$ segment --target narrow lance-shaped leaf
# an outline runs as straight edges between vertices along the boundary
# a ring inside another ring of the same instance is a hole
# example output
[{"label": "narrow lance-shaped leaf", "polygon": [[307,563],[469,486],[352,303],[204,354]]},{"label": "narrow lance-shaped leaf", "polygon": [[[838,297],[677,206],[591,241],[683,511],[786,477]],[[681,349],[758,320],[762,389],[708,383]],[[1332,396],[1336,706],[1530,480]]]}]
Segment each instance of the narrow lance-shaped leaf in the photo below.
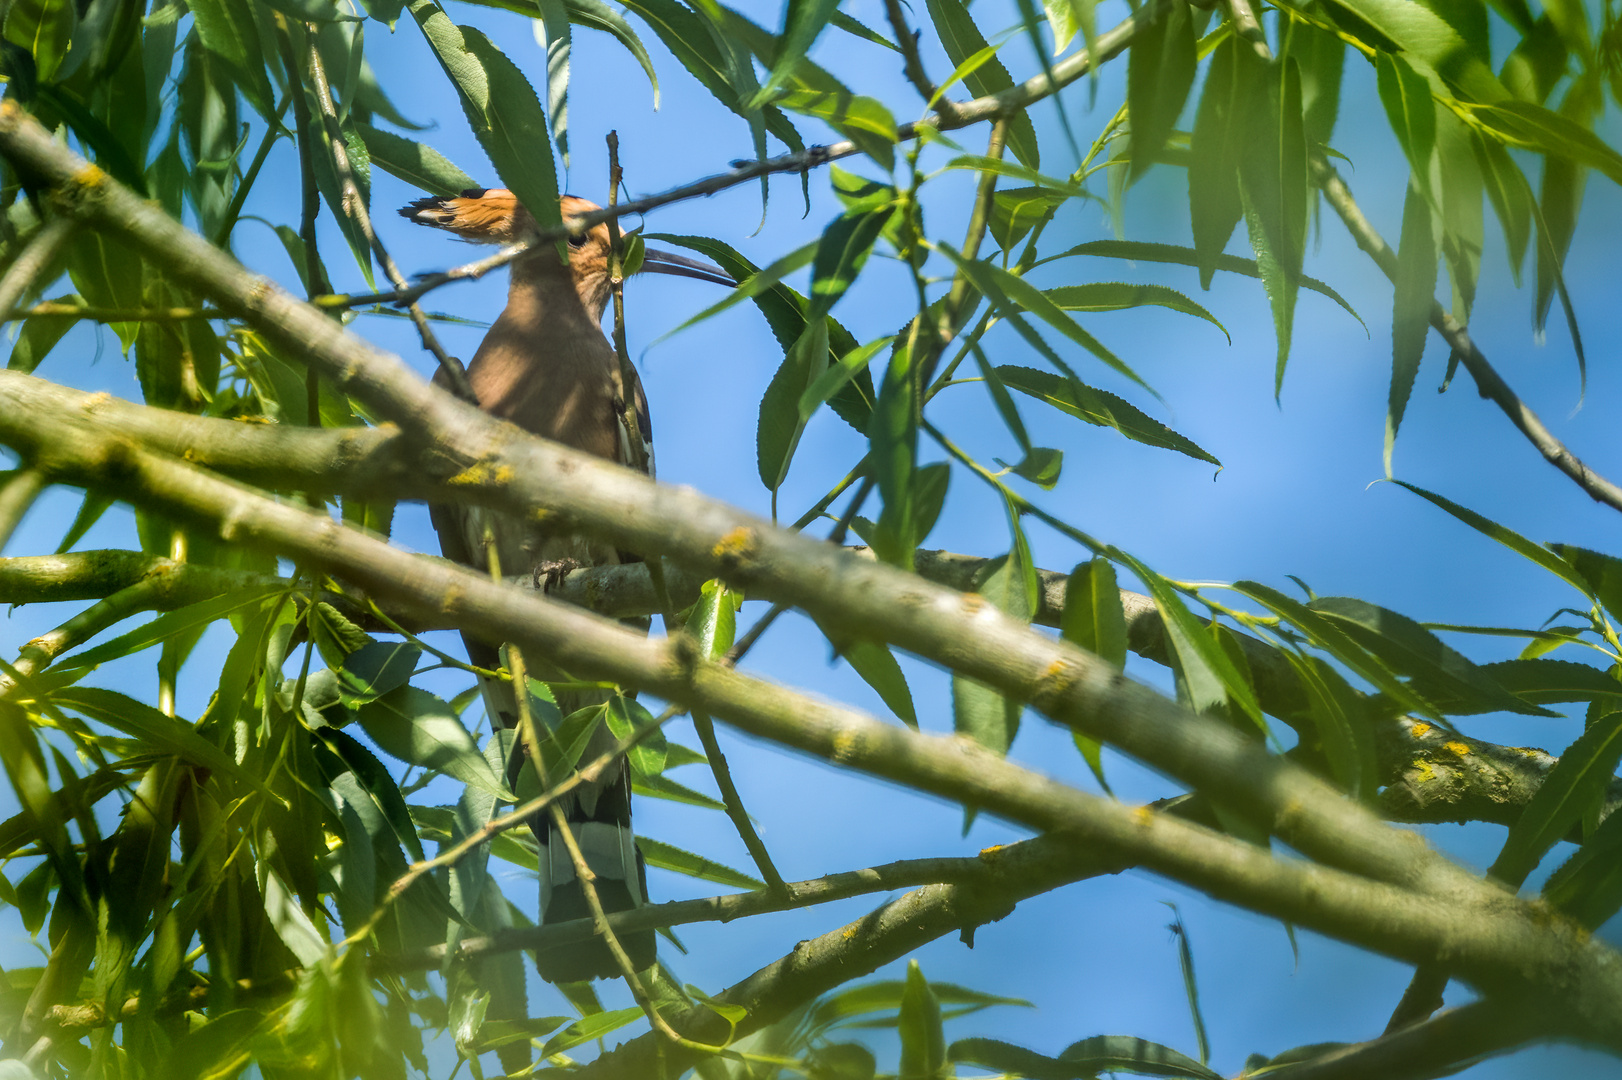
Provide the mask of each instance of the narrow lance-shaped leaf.
[{"label": "narrow lance-shaped leaf", "polygon": [[1208,289],[1220,255],[1243,214],[1239,185],[1239,168],[1246,149],[1245,128],[1249,112],[1258,97],[1257,60],[1248,45],[1233,35],[1214,50],[1192,130],[1188,177],[1191,224],[1202,289]]},{"label": "narrow lance-shaped leaf", "polygon": [[828,23],[839,6],[840,0],[788,0],[784,12],[784,20],[777,59],[766,80],[749,104],[750,108],[759,108],[769,100],[772,94],[790,79],[796,66]]},{"label": "narrow lance-shaped leaf", "polygon": [[543,228],[560,223],[557,180],[544,111],[532,87],[516,66],[477,29],[456,26],[434,0],[413,0],[408,8],[456,89],[470,124],[503,181]]},{"label": "narrow lance-shaped leaf", "polygon": [[1013,365],[1004,365],[995,369],[1005,386],[1029,395],[1090,424],[1113,428],[1132,441],[1176,451],[1221,467],[1220,461],[1186,438],[1115,395],[1049,372]]},{"label": "narrow lance-shaped leaf", "polygon": [[536,0],[542,17],[532,23],[535,40],[545,50],[547,78],[547,114],[553,139],[566,168],[569,163],[568,139],[568,95],[572,41],[569,16],[564,0]]},{"label": "narrow lance-shaped leaf", "polygon": [[1591,724],[1565,751],[1510,830],[1503,849],[1487,873],[1511,887],[1518,888],[1552,846],[1565,836],[1604,795],[1622,758],[1622,710],[1605,714]]},{"label": "narrow lance-shaped leaf", "polygon": [[[1061,636],[1118,668],[1124,668],[1127,650],[1127,633],[1125,617],[1113,563],[1099,555],[1087,563],[1078,564],[1072,572],[1066,586],[1065,603],[1060,622]],[[1102,746],[1097,740],[1075,731],[1072,738],[1105,792],[1110,790],[1102,766]]]},{"label": "narrow lance-shaped leaf", "polygon": [[[960,0],[928,0],[928,9],[937,34],[951,62],[957,66],[987,46],[985,38]],[[1007,142],[1009,149],[1021,162],[1032,168],[1039,168],[1040,158],[1034,127],[1027,113],[1021,110],[1011,118]],[[965,83],[976,97],[982,97],[1012,88],[1014,82],[1000,60],[991,58],[965,76]]]},{"label": "narrow lance-shaped leaf", "polygon": [[1253,114],[1249,124],[1249,149],[1240,162],[1241,198],[1249,235],[1273,314],[1278,347],[1275,371],[1275,395],[1280,394],[1293,333],[1293,319],[1304,259],[1309,190],[1307,150],[1302,121],[1299,77],[1294,60],[1285,59],[1275,70],[1268,70],[1266,111]]},{"label": "narrow lance-shaped leaf", "polygon": [[1395,439],[1416,378],[1426,341],[1437,276],[1437,261],[1429,202],[1411,181],[1405,202],[1396,276],[1394,283],[1393,342],[1393,370],[1389,396],[1384,449],[1384,463],[1387,476],[1391,476],[1391,460]]},{"label": "narrow lance-shaped leaf", "polygon": [[901,1045],[900,1062],[900,1075],[904,1077],[931,1078],[939,1075],[946,1058],[940,1006],[915,959],[908,962],[906,985],[900,1004],[898,1027]]},{"label": "narrow lance-shaped leaf", "polygon": [[1146,28],[1139,29],[1129,53],[1127,81],[1127,99],[1131,119],[1130,174],[1134,179],[1142,175],[1158,157],[1182,110],[1194,78],[1196,65],[1195,36],[1187,4],[1175,2],[1162,8],[1160,15]]}]

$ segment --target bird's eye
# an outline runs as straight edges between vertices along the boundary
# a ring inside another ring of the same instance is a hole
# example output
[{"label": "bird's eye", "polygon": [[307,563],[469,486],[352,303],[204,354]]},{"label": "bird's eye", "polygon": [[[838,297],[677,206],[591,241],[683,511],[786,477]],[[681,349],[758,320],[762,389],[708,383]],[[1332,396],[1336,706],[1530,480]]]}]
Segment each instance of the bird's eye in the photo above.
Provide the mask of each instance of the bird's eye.
[{"label": "bird's eye", "polygon": [[585,245],[587,238],[585,234],[570,236],[568,239],[568,243],[571,248],[578,249]]}]

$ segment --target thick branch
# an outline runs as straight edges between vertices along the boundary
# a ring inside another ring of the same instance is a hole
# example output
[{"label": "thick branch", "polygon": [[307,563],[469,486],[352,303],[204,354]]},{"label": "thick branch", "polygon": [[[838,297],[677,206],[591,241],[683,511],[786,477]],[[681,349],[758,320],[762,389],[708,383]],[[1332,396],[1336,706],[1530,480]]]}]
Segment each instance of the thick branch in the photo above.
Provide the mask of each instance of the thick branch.
[{"label": "thick branch", "polygon": [[[1064,832],[1069,843],[1129,860],[1224,899],[1413,962],[1444,957],[1462,977],[1488,990],[1532,986],[1560,1002],[1591,1037],[1622,1049],[1622,958],[1576,926],[1531,910],[1457,869],[1464,887],[1449,889],[1449,902],[1326,867],[1274,857],[1260,848],[1144,808],[1134,809],[1057,784],[959,739],[926,736],[878,722],[854,710],[812,699],[695,657],[685,639],[651,640],[561,603],[490,582],[464,569],[412,556],[305,509],[253,494],[196,469],[123,444],[63,416],[0,417],[0,437],[58,480],[115,489],[124,497],[182,519],[216,522],[223,539],[277,550],[355,581],[393,603],[413,609],[437,609],[457,625],[533,652],[588,677],[609,679],[707,710],[745,731],[824,759],[964,803],[1045,832]],[[1122,723],[1156,728],[1168,703],[1147,692],[1109,704]],[[1414,839],[1377,825],[1421,864],[1439,862]],[[867,569],[841,555],[850,570]],[[1416,880],[1437,881],[1433,871]]]}]

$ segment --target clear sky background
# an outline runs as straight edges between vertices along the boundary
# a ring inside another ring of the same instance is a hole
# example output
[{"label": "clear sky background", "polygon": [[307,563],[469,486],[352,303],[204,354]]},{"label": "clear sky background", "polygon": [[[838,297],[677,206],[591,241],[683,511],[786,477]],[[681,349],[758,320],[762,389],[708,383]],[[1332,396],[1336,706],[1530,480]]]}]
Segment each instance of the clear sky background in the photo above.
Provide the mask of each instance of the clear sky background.
[{"label": "clear sky background", "polygon": [[[1224,469],[1130,442],[1030,403],[1022,409],[1034,442],[1065,450],[1064,477],[1053,492],[1029,491],[1044,506],[1177,580],[1255,579],[1290,591],[1293,573],[1322,595],[1357,596],[1425,621],[1535,627],[1574,597],[1564,585],[1379,477],[1390,358],[1390,288],[1330,213],[1319,224],[1306,271],[1335,286],[1363,316],[1369,332],[1325,298],[1303,291],[1282,399],[1273,400],[1274,330],[1260,283],[1227,276],[1202,295],[1194,270],[1074,259],[1041,270],[1041,285],[1114,280],[1163,282],[1188,292],[1226,324],[1233,344],[1208,323],[1159,309],[1083,317],[1087,325],[1164,395],[1162,404],[1089,358],[1071,356],[1086,380],[1124,396],[1221,458]],[[949,936],[916,953],[928,978],[1031,999],[1035,1009],[1002,1008],[950,1023],[947,1038],[992,1035],[1052,1054],[1086,1035],[1130,1033],[1195,1052],[1166,901],[1178,904],[1193,945],[1215,1068],[1235,1074],[1248,1054],[1378,1035],[1411,969],[1301,931],[1299,963],[1281,925],[1137,871],[1077,884],[1023,904],[1006,920],[980,929],[973,951]],[[652,402],[660,475],[765,514],[770,501],[755,472],[757,404],[782,355],[760,315],[746,304],[649,348],[652,341],[719,296],[713,285],[658,276],[628,287],[629,337]],[[1473,335],[1507,380],[1593,468],[1622,477],[1615,421],[1622,395],[1613,345],[1618,336],[1617,191],[1596,176],[1566,270],[1590,354],[1586,397],[1557,311],[1544,343],[1530,329],[1531,291],[1514,289],[1491,217]],[[789,880],[912,856],[966,854],[1023,834],[983,816],[963,838],[958,807],[869,782],[722,730],[743,797]],[[1617,520],[1539,458],[1463,374],[1438,395],[1447,350],[1433,335],[1395,452],[1394,472],[1535,538],[1616,550]],[[629,191],[647,195],[752,155],[747,125],[720,106],[645,32],[661,81],[661,109],[636,63],[608,36],[575,29],[569,192],[606,201],[606,131],[618,129]],[[761,265],[815,237],[838,210],[824,169],[811,174],[808,216],[795,177],[774,178],[764,223],[758,184],[658,210],[649,230],[718,236]],[[392,34],[369,22],[366,51],[404,115],[436,127],[421,136],[482,183],[499,183],[409,15]],[[865,898],[733,924],[680,929],[692,955],[667,957],[676,975],[712,993],[876,903]],[[1407,167],[1379,111],[1371,66],[1350,53],[1334,145],[1352,160],[1340,168],[1373,222],[1395,239]],[[883,712],[880,703],[802,619],[784,619],[750,655],[751,670]],[[860,436],[826,410],[810,424],[779,502],[790,520],[848,470],[865,448]],[[407,273],[442,269],[479,253],[391,214],[419,192],[374,171],[373,212],[384,240]],[[945,514],[927,545],[977,555],[1002,555],[1010,544],[1000,501],[958,468]],[[903,120],[917,104],[895,54],[830,30],[812,54],[855,89],[892,103]],[[139,399],[133,372],[110,333],[76,330],[38,371],[44,378]],[[723,816],[643,798],[636,807],[637,831],[749,869],[744,849]],[[913,303],[901,266],[876,260],[834,313],[862,341],[895,332]],[[1129,193],[1127,237],[1187,244],[1186,173],[1161,166]],[[980,388],[958,387],[937,401],[935,421],[981,462],[1018,453]],[[1616,1076],[1616,1059],[1555,1046],[1481,1064],[1470,1076]],[[1028,713],[1012,756],[1087,789],[1097,788],[1064,732]],[[1579,709],[1570,720],[1490,716],[1458,721],[1470,735],[1558,751],[1582,729]],[[1063,94],[1078,142],[1085,148],[1121,102],[1124,60]],[[451,17],[480,27],[533,78],[543,79],[545,56],[517,15],[451,3]],[[297,223],[296,159],[285,142],[275,150],[246,213]],[[36,507],[6,553],[53,551],[77,509],[78,493],[54,491]],[[929,186],[929,236],[958,243],[972,175],[957,172]],[[182,673],[180,714],[195,719],[206,703],[228,638],[213,631]],[[1491,863],[1505,830],[1475,825],[1424,829],[1435,845],[1476,869]],[[435,292],[426,306],[489,321],[504,305],[505,276]],[[293,267],[267,227],[246,220],[235,232],[239,258],[297,288]],[[924,729],[951,730],[949,682],[940,671],[905,662]],[[433,365],[404,321],[364,316],[352,327],[429,374]],[[1067,210],[1046,234],[1046,253],[1112,234],[1098,205]],[[1105,767],[1121,798],[1146,801],[1175,792],[1171,783],[1113,754]],[[0,621],[4,655],[83,605],[39,605]],[[1062,176],[1075,167],[1051,102],[1034,109],[1047,173]],[[92,679],[150,699],[156,689],[151,656],[102,668]],[[323,219],[323,251],[337,288],[365,288],[331,220]],[[1066,571],[1087,553],[1032,523],[1037,564]],[[423,506],[410,506],[396,517],[395,540],[417,550],[438,552]],[[13,912],[0,913],[0,965],[39,963]],[[131,513],[118,507],[79,546],[134,546]],[[714,886],[654,871],[655,900],[707,895]],[[987,341],[998,363],[1040,363],[1006,327]],[[1449,642],[1479,661],[1514,655],[1503,640],[1452,636]],[[1017,21],[1012,4],[984,0],[973,9],[987,35]],[[1001,53],[1019,79],[1037,70],[1029,44],[1016,38]],[[453,353],[470,358],[482,331],[448,326],[440,333]],[[533,908],[534,880],[497,863],[520,907]],[[532,979],[531,1014],[568,1012],[552,990]],[[881,0],[848,0],[843,11],[881,26]],[[925,60],[937,80],[952,68],[925,32]],[[1137,660],[1131,674],[1168,689],[1167,671]],[[740,10],[775,26],[776,5],[744,3]],[[986,128],[957,133],[966,150],[981,152]],[[1100,5],[1101,28],[1126,15],[1122,2]],[[877,1035],[881,1068],[894,1065],[893,1046]],[[700,767],[676,778],[712,791]],[[808,141],[835,137],[801,119]],[[1544,865],[1544,875],[1571,850],[1563,844]],[[1600,932],[1622,945],[1616,921]]]}]

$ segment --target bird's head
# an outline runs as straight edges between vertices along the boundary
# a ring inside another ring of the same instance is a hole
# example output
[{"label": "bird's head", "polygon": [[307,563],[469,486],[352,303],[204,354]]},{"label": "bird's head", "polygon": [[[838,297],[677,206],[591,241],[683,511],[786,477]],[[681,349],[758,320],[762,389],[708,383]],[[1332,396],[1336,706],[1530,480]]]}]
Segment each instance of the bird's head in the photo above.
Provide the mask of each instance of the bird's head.
[{"label": "bird's head", "polygon": [[[441,228],[472,242],[504,244],[533,238],[540,231],[533,217],[507,189],[468,189],[457,197],[431,197],[415,201],[399,211],[401,215],[420,224]],[[567,263],[559,259],[553,244],[538,244],[514,263],[514,276],[568,276],[587,311],[600,321],[611,294],[609,273],[611,241],[608,223],[598,223],[567,238]],[[630,271],[686,276],[730,286],[737,284],[723,270],[708,263],[641,245],[633,232],[623,237],[631,262]],[[601,208],[589,200],[564,195],[560,207],[565,224]],[[641,246],[641,265],[635,265],[634,249]]]}]

